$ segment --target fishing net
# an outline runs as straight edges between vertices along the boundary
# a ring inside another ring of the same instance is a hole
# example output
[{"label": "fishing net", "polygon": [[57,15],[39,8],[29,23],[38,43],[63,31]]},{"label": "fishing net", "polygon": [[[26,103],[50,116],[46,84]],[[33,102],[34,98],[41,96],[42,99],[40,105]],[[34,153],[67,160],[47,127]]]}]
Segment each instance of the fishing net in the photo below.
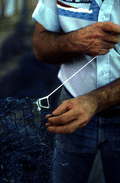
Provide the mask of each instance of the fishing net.
[{"label": "fishing net", "polygon": [[0,158],[0,182],[3,183],[7,182],[12,183],[22,183],[27,182],[31,183],[35,182],[44,183],[48,183],[52,182],[52,165],[53,145],[54,147],[53,140],[54,136],[46,130],[45,126],[46,120],[45,116],[52,109],[43,109],[40,111],[38,111],[34,101],[36,100],[27,98],[20,100],[18,99],[8,98],[4,100],[0,100]]},{"label": "fishing net", "polygon": [[[55,156],[53,159],[54,141],[54,134],[49,133],[44,126],[48,119],[45,118],[46,114],[51,113],[53,110],[50,104],[50,109],[46,109],[42,108],[39,112],[37,104],[35,99],[25,98],[20,100],[18,99],[8,98],[4,100],[0,100],[0,183],[52,183],[53,173],[53,168],[52,166],[55,161]],[[98,182],[98,176],[99,175],[95,176],[96,169],[95,168],[94,177]],[[91,182],[97,182],[93,180],[93,176]],[[66,166],[67,162],[66,164],[62,164],[62,166]],[[44,102],[43,105],[47,105]],[[103,178],[102,181],[100,182],[104,182]],[[100,168],[98,171],[100,172]],[[98,162],[97,165],[98,168]]]},{"label": "fishing net", "polygon": [[[54,140],[54,135],[48,132],[45,127],[45,124],[48,120],[45,118],[46,114],[51,113],[53,110],[50,104],[49,97],[54,94],[67,82],[79,72],[92,62],[96,57],[94,57],[75,73],[63,83],[48,95],[38,100],[32,99],[27,98],[19,100],[19,99],[8,98],[4,100],[0,100],[0,149],[1,147],[0,154],[0,183],[27,183],[25,182],[34,183],[52,183],[52,179],[53,175],[52,166],[55,159],[53,159]],[[61,165],[64,166],[64,164]],[[62,143],[64,142],[59,142]]]}]

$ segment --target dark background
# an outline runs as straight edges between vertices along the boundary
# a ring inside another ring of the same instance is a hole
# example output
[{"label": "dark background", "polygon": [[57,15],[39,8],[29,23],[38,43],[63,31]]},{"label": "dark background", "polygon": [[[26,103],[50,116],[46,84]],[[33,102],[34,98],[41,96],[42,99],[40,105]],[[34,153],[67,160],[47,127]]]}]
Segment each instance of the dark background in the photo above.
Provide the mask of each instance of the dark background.
[{"label": "dark background", "polygon": [[[35,27],[35,23],[32,19],[32,13],[34,9],[36,4],[32,6],[28,6],[29,0],[24,0],[21,8],[17,11],[15,10],[12,15],[6,15],[5,12],[5,3],[4,6],[4,11],[0,18],[0,35],[1,39],[0,44],[0,98],[5,98],[9,97],[18,98],[23,98],[27,97],[36,99],[47,95],[58,86],[59,86],[60,82],[57,78],[58,71],[59,69],[59,65],[53,65],[44,63],[37,60],[34,54],[33,49],[32,40],[34,32]],[[51,98],[52,102],[56,103],[55,102],[60,92],[56,92]]]}]

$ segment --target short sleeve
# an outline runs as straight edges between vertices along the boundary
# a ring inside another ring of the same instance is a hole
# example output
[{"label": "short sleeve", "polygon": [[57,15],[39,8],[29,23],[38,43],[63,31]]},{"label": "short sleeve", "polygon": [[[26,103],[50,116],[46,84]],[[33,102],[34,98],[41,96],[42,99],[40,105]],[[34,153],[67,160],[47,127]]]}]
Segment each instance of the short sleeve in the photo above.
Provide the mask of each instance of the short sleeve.
[{"label": "short sleeve", "polygon": [[54,0],[46,0],[44,3],[44,0],[39,0],[39,1],[32,15],[33,20],[37,21],[39,23],[46,29],[50,31],[56,32],[60,32],[61,28],[58,16],[57,9],[57,2]]}]

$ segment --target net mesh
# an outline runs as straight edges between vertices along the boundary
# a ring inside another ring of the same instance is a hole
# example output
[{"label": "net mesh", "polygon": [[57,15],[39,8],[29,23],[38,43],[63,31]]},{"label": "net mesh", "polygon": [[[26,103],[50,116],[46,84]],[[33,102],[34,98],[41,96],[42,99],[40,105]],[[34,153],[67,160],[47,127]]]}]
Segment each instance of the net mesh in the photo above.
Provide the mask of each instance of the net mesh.
[{"label": "net mesh", "polygon": [[14,183],[15,182],[20,183],[27,182],[31,183],[35,182],[44,183],[48,183],[52,182],[52,165],[53,145],[54,147],[53,140],[54,136],[48,132],[45,127],[46,120],[45,116],[49,111],[45,109],[42,109],[41,112],[37,111],[37,106],[34,104],[35,100],[27,98],[20,100],[18,99],[8,98],[4,100],[0,100],[0,149],[1,147],[0,154],[0,177],[1,183],[6,182]]}]

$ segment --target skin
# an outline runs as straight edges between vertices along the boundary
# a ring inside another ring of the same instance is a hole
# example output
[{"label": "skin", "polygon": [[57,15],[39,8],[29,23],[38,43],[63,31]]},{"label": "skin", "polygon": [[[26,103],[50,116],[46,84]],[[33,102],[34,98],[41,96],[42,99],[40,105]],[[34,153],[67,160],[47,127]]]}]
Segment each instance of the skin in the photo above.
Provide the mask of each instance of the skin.
[{"label": "skin", "polygon": [[[70,33],[64,34],[60,34],[47,31],[43,26],[38,23],[37,22],[35,32],[33,40],[34,51],[38,60],[43,61],[54,64],[58,64],[70,62],[72,58],[73,58],[81,54],[85,54],[93,56],[104,55],[108,53],[119,41],[120,30],[120,26],[115,24],[112,22],[100,22],[93,24],[86,27]],[[50,114],[46,116],[48,120],[46,127],[48,130],[50,132],[58,134],[72,133],[74,130],[85,127],[92,117],[96,114],[112,107],[116,106],[120,104],[120,78],[107,85],[82,96],[64,101],[53,113],[54,117]]]},{"label": "skin", "polygon": [[47,128],[49,132],[60,134],[68,133],[72,133],[73,131],[77,129],[82,128],[87,125],[87,124],[94,115],[116,105],[120,105],[120,78],[116,80],[105,86],[91,92],[85,95],[75,98],[64,101],[54,112],[53,110],[53,116],[50,114],[46,116],[48,119],[48,123],[46,124],[46,128]]},{"label": "skin", "polygon": [[81,54],[85,54],[93,56],[101,55],[105,55],[106,54],[119,42],[120,26],[117,25],[112,22],[98,22],[73,32],[64,34],[62,33],[56,33],[47,31],[43,26],[36,22],[36,26],[33,41],[34,51],[36,56],[38,60],[54,64],[60,64],[70,62],[72,58],[73,58]]},{"label": "skin", "polygon": [[101,23],[100,22],[91,25],[87,27],[82,29],[75,33],[76,35],[78,32],[79,37],[75,35],[74,34],[73,40],[73,44],[74,42],[81,45],[82,51],[85,54],[93,56],[102,55],[104,55],[110,51],[110,49],[114,48],[115,44],[117,44],[119,42],[119,38],[118,34],[120,34],[120,26],[118,26],[111,22],[107,22]]}]

